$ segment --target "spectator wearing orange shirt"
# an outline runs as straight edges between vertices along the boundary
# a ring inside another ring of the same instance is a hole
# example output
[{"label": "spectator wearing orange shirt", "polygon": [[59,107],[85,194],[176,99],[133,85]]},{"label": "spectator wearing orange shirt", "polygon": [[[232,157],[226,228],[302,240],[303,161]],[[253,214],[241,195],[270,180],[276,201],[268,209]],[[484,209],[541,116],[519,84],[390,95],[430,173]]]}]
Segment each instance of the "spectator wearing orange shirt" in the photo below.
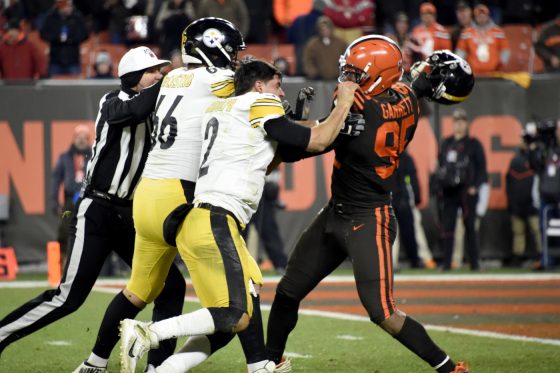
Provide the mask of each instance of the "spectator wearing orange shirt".
[{"label": "spectator wearing orange shirt", "polygon": [[423,60],[434,52],[432,51],[446,49],[451,49],[451,42],[450,35],[442,25],[436,22],[436,17],[437,13],[436,8],[432,3],[425,2],[420,5],[420,17],[421,23],[412,30],[412,38],[414,42],[412,46],[413,51],[421,55]]},{"label": "spectator wearing orange shirt", "polygon": [[498,71],[506,64],[510,56],[509,43],[505,35],[504,31],[491,20],[488,7],[483,4],[479,4],[474,9],[474,21],[471,27],[467,27],[462,33],[456,48],[457,54],[464,58],[469,62],[474,74],[481,74]]},{"label": "spectator wearing orange shirt", "polygon": [[544,63],[545,71],[550,72],[560,72],[560,14],[558,14],[554,20],[544,26],[535,45],[535,50]]}]

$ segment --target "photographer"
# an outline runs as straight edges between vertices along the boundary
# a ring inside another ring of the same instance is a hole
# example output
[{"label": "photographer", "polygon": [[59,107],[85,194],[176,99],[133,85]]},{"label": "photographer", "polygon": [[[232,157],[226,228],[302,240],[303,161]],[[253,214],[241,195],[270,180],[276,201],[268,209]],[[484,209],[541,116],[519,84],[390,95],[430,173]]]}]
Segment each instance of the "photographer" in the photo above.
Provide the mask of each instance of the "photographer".
[{"label": "photographer", "polygon": [[[544,229],[549,218],[556,218],[560,216],[560,211],[559,207],[560,199],[560,120],[543,120],[545,121],[532,122],[527,124],[524,135],[524,139],[528,145],[529,151],[529,162],[531,167],[535,172],[539,179],[539,186],[540,206],[539,211],[540,225]],[[548,258],[543,256],[542,268],[546,268],[548,264]],[[543,243],[547,238],[545,232],[540,232],[543,236]],[[545,211],[548,211],[547,216],[545,216]]]},{"label": "photographer", "polygon": [[443,140],[438,157],[439,164],[436,176],[441,206],[441,240],[444,253],[443,270],[450,270],[453,253],[454,234],[458,209],[461,208],[466,238],[466,249],[473,272],[479,270],[479,246],[475,227],[476,211],[479,188],[487,180],[486,163],[484,152],[482,146],[478,140],[468,135],[468,123],[466,110],[458,108],[453,113],[453,127],[454,135]]}]

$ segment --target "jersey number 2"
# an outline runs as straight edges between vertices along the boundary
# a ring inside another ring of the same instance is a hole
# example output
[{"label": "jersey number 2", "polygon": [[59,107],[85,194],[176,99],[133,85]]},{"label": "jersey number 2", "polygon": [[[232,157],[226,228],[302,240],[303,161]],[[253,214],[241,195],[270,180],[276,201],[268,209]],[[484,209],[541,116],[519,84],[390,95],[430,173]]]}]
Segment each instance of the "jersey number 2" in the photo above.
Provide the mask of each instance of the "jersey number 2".
[{"label": "jersey number 2", "polygon": [[[207,123],[204,137],[204,141],[208,140],[209,136],[210,135],[210,139],[208,147],[205,152],[203,158],[199,172],[199,177],[205,176],[208,172],[209,165],[206,165],[211,150],[214,144],[219,128],[219,124],[218,120],[213,116]],[[209,133],[212,129],[211,135]]]},{"label": "jersey number 2", "polygon": [[[374,148],[375,153],[381,158],[389,158],[390,165],[386,167],[386,165],[375,167],[376,172],[381,179],[387,179],[394,173],[398,165],[398,157],[403,152],[407,145],[406,133],[409,127],[411,127],[416,122],[413,114],[402,119],[402,123],[401,125],[396,121],[389,121],[385,122],[378,128]],[[393,141],[389,142],[388,139],[390,135]]]}]

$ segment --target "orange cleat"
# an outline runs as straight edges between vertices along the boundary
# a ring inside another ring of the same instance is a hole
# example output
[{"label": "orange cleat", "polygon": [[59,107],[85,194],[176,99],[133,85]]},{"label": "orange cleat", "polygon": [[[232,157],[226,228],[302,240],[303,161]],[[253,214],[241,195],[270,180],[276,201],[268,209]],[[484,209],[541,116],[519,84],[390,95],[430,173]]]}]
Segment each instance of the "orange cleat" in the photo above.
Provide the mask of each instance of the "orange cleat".
[{"label": "orange cleat", "polygon": [[468,369],[468,364],[465,362],[458,362],[456,365],[454,370],[448,373],[469,373]]}]

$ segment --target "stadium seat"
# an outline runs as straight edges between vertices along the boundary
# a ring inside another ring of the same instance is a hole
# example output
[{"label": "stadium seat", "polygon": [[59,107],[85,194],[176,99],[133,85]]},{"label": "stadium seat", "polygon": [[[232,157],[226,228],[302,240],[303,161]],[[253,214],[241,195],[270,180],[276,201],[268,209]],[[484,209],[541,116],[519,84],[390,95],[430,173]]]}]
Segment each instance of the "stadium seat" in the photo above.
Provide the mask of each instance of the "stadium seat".
[{"label": "stadium seat", "polygon": [[294,75],[296,67],[296,59],[295,52],[293,44],[249,44],[246,50],[240,53],[240,58],[244,56],[253,56],[264,61],[272,63],[276,58],[281,57],[285,58],[288,62],[290,75]]}]

